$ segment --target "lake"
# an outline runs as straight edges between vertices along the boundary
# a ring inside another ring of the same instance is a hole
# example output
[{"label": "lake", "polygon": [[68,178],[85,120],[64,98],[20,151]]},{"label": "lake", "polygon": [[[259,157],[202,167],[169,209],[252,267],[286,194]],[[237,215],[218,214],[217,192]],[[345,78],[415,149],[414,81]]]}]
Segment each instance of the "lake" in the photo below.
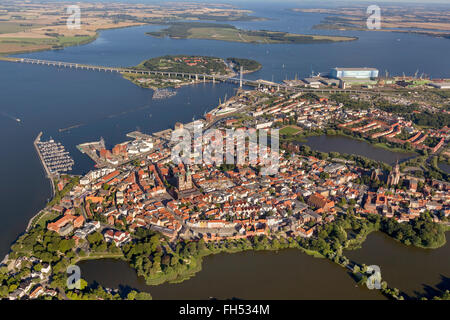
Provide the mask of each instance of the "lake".
[{"label": "lake", "polygon": [[192,278],[181,283],[175,284],[166,283],[158,286],[146,286],[144,278],[139,278],[131,267],[125,262],[118,260],[90,260],[79,263],[82,273],[82,277],[90,283],[96,281],[102,285],[115,288],[128,287],[134,288],[151,293],[154,299],[207,299],[211,297],[222,299],[238,298],[243,299],[385,299],[378,291],[372,291],[357,286],[345,269],[327,260],[314,258],[294,249],[289,249],[276,252],[246,252],[231,254],[220,254],[206,257],[203,262],[203,269]]},{"label": "lake", "polygon": [[364,141],[362,141],[348,137],[342,136],[329,136],[324,135],[320,136],[314,136],[308,137],[306,142],[301,144],[309,145],[308,146],[315,150],[323,152],[337,152],[362,156],[378,161],[381,161],[391,165],[396,163],[398,161],[408,159],[417,155],[416,153],[397,152],[374,146]]},{"label": "lake", "polygon": [[449,239],[450,233],[446,232],[447,242],[443,247],[436,249],[423,249],[411,246],[406,246],[395,240],[380,232],[376,232],[369,235],[367,239],[363,244],[361,249],[343,252],[351,260],[368,265],[376,265],[380,266],[382,278],[387,281],[390,286],[398,288],[411,297],[435,295],[438,289],[444,290],[450,288],[450,248]]},{"label": "lake", "polygon": [[[355,282],[343,268],[325,259],[314,258],[294,249],[289,249],[276,252],[258,252],[251,251],[232,254],[221,254],[205,257],[202,270],[190,279],[178,284],[165,283],[157,286],[147,286],[144,279],[137,276],[135,272],[125,261],[108,259],[104,260],[89,260],[81,262],[82,277],[90,283],[97,282],[104,286],[115,288],[134,288],[151,293],[154,299],[207,299],[211,297],[226,299],[234,297],[244,299],[384,299],[383,295],[377,291],[355,286]],[[433,296],[441,289],[448,289],[450,285],[450,245],[448,241],[442,248],[430,250],[406,246],[380,232],[371,233],[360,249],[345,251],[344,254],[352,261],[362,264],[380,266],[382,277],[392,287],[396,287],[410,297]]]},{"label": "lake", "polygon": [[438,163],[438,167],[443,171],[448,174],[450,174],[450,164],[444,163],[440,162],[442,163]]}]

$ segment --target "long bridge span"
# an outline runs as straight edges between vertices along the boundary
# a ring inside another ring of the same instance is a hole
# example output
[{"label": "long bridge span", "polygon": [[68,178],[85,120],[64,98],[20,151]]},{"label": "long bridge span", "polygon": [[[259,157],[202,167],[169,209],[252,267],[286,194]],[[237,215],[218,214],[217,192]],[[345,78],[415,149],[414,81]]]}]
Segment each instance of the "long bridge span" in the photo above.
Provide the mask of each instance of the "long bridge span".
[{"label": "long bridge span", "polygon": [[179,77],[193,79],[197,81],[215,81],[228,82],[243,85],[252,86],[260,88],[264,87],[265,88],[295,92],[337,93],[368,93],[374,91],[366,90],[358,90],[329,88],[305,88],[293,87],[282,84],[261,80],[252,80],[236,77],[232,77],[224,75],[196,74],[192,73],[175,72],[161,71],[143,70],[131,68],[115,67],[100,66],[78,63],[27,58],[5,57],[0,57],[0,60],[19,63],[34,64],[77,69],[84,70],[99,71],[115,73],[126,73],[146,75],[160,75],[170,77]]},{"label": "long bridge span", "polygon": [[[126,73],[146,75],[160,75],[170,77],[179,77],[193,79],[198,81],[205,80],[220,81],[227,82],[240,83],[241,79],[239,78],[222,75],[199,74],[178,72],[157,71],[136,69],[132,68],[114,67],[100,66],[77,63],[45,60],[38,59],[22,58],[7,57],[5,58],[1,58],[1,60],[20,63],[34,64],[77,69],[84,70],[99,71],[115,73]],[[254,80],[242,79],[242,85],[263,86],[267,86],[268,85]],[[276,87],[277,84],[270,85]]]}]

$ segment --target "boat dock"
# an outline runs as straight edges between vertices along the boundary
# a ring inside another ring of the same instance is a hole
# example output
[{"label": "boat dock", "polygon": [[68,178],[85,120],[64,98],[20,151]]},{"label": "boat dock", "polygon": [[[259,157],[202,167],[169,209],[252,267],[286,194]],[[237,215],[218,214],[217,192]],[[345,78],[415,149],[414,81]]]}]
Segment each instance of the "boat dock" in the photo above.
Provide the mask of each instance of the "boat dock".
[{"label": "boat dock", "polygon": [[108,164],[99,157],[98,152],[103,149],[105,149],[105,143],[103,138],[102,137],[99,141],[89,142],[77,145],[77,149],[82,153],[87,155],[96,163],[96,167],[99,168],[107,166]]},{"label": "boat dock", "polygon": [[52,179],[52,177],[48,168],[43,158],[39,148],[38,145],[41,141],[41,139],[43,132],[40,132],[34,141],[34,146],[42,164],[46,173],[46,176],[50,179]]},{"label": "boat dock", "polygon": [[152,99],[164,99],[169,98],[176,95],[177,93],[176,91],[167,89],[156,89],[153,94]]},{"label": "boat dock", "polygon": [[70,157],[69,152],[67,152],[62,144],[51,139],[47,141],[41,141],[42,132],[40,132],[34,142],[34,145],[41,161],[46,172],[47,177],[51,179],[55,176],[62,172],[66,172],[71,171],[74,164],[74,160]]}]

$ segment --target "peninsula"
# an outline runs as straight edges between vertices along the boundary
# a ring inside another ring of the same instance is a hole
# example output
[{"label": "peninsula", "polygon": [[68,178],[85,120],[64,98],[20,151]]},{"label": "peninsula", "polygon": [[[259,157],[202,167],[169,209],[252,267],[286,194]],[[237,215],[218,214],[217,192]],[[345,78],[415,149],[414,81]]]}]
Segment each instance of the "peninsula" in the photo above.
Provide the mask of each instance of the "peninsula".
[{"label": "peninsula", "polygon": [[100,30],[137,26],[152,23],[165,23],[169,21],[185,19],[200,19],[216,21],[249,21],[262,19],[251,15],[251,11],[239,9],[226,4],[188,3],[152,4],[106,3],[90,3],[86,2],[76,3],[82,15],[81,26],[68,28],[67,23],[73,23],[72,14],[67,12],[69,4],[62,2],[47,3],[43,2],[35,2],[31,3],[15,0],[8,0],[0,2],[0,54],[8,54],[56,49],[61,49],[67,46],[86,44],[96,39]]},{"label": "peninsula", "polygon": [[170,22],[168,28],[159,31],[147,32],[148,35],[156,37],[169,37],[175,39],[199,39],[216,40],[236,42],[253,43],[278,44],[301,44],[352,41],[359,39],[356,37],[332,36],[297,34],[284,32],[260,30],[255,31],[239,29],[232,25],[226,24],[195,22]]}]

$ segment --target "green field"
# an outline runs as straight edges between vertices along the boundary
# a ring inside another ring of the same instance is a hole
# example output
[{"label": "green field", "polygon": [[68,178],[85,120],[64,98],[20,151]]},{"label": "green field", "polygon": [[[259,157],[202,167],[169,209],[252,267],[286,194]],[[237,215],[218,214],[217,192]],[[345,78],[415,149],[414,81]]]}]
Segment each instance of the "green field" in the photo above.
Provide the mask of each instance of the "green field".
[{"label": "green field", "polygon": [[45,228],[46,227],[48,222],[50,222],[54,220],[60,216],[60,214],[53,212],[47,212],[45,213],[36,220],[38,221],[33,221],[35,224],[40,226],[43,228]]},{"label": "green field", "polygon": [[327,36],[295,34],[283,32],[271,31],[252,31],[239,29],[231,25],[225,24],[190,22],[180,22],[170,24],[168,28],[154,32],[149,32],[146,34],[157,37],[168,37],[176,39],[203,39],[250,43],[282,44],[285,43],[321,43],[358,40],[354,37]]},{"label": "green field", "polygon": [[290,126],[288,126],[283,128],[278,132],[282,135],[294,135],[300,132],[301,130],[298,128]]},{"label": "green field", "polygon": [[3,22],[0,22],[0,34],[10,33],[14,33],[23,31],[28,30],[34,28],[40,27],[40,25],[36,24],[27,24],[15,22],[8,22],[10,21],[5,22],[1,21]]},{"label": "green field", "polygon": [[95,40],[96,36],[75,36],[71,37],[57,36],[58,37],[44,38],[0,38],[0,52],[10,54],[15,53],[28,52],[41,50],[60,49],[69,46],[80,45],[88,43]]}]

